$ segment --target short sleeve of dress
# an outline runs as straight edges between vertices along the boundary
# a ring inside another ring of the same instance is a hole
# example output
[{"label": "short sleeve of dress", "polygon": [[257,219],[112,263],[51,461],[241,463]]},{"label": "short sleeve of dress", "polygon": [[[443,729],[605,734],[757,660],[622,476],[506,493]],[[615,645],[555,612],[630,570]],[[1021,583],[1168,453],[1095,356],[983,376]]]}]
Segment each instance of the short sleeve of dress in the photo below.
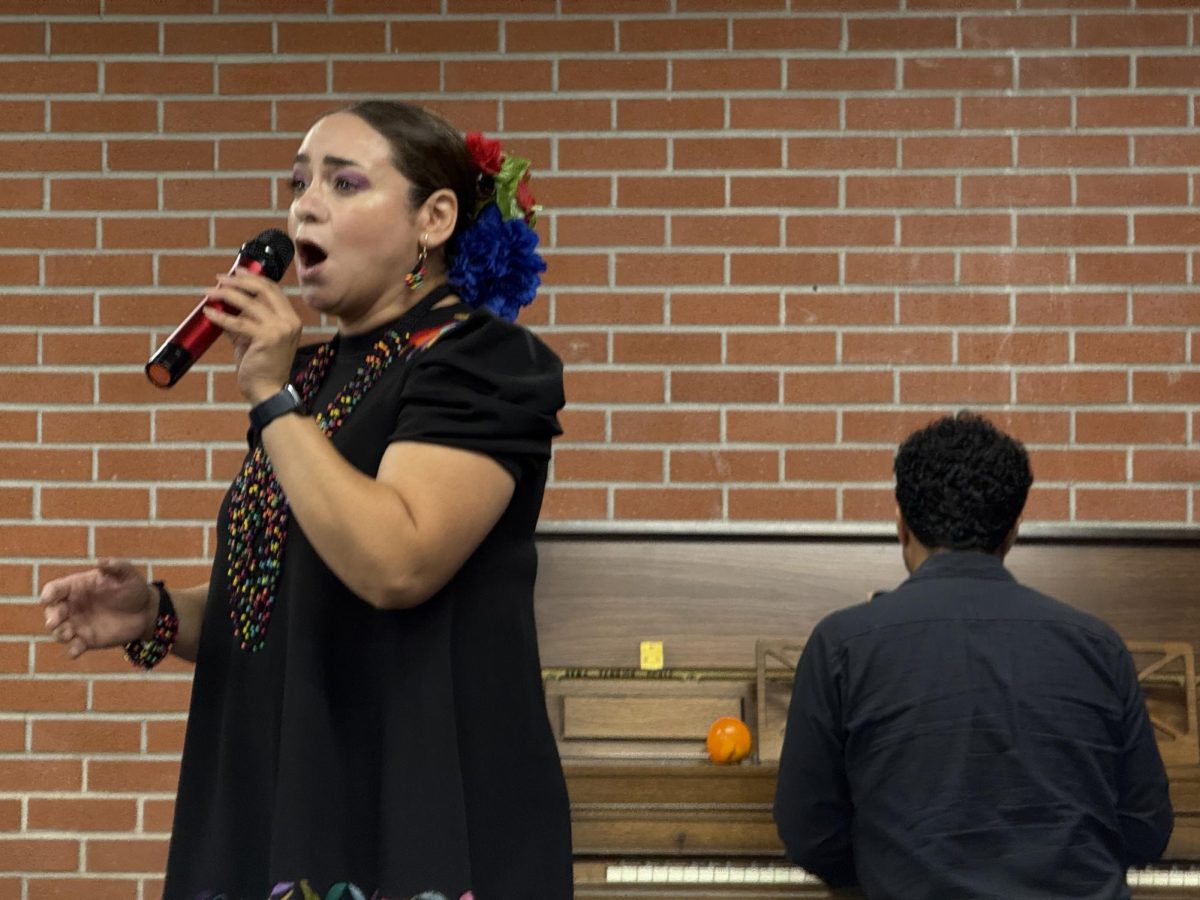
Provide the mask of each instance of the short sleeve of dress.
[{"label": "short sleeve of dress", "polygon": [[403,389],[401,410],[391,440],[433,443],[484,453],[496,459],[519,481],[526,466],[549,459],[551,439],[562,432],[556,417],[564,402],[561,360],[527,329],[478,311],[426,349],[417,351]]}]

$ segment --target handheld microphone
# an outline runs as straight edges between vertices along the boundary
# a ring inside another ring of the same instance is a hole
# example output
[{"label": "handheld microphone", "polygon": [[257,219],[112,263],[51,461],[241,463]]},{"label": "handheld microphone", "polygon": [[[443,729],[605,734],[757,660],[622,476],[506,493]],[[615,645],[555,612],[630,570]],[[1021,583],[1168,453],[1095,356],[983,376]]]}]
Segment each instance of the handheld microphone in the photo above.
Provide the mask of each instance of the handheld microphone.
[{"label": "handheld microphone", "polygon": [[[161,388],[171,387],[179,380],[224,331],[206,317],[203,311],[207,304],[218,310],[236,315],[238,311],[222,301],[206,295],[199,304],[175,330],[152,356],[145,366],[146,375],[151,382]],[[294,256],[294,244],[285,233],[276,229],[269,229],[243,244],[229,274],[244,269],[279,282]]]}]

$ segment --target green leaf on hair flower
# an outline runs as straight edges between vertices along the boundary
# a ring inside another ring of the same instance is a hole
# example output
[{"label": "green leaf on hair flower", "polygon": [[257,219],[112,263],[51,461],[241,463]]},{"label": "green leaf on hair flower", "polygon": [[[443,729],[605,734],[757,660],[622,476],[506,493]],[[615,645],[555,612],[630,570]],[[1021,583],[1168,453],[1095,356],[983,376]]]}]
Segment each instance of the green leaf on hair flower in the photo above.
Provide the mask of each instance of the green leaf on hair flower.
[{"label": "green leaf on hair flower", "polygon": [[303,900],[321,900],[320,896],[314,891],[306,880],[301,880],[298,886],[300,889]]},{"label": "green leaf on hair flower", "polygon": [[500,171],[494,178],[495,190],[495,200],[503,218],[506,221],[517,218],[526,218],[526,212],[517,200],[517,187],[528,171],[530,164],[530,160],[505,152]]}]

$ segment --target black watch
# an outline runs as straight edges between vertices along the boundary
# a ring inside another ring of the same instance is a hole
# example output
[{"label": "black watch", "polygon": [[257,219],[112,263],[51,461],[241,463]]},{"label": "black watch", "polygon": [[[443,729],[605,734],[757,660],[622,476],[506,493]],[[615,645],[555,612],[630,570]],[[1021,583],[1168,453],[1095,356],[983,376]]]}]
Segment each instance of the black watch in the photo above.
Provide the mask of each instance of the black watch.
[{"label": "black watch", "polygon": [[269,424],[277,418],[283,415],[300,411],[302,407],[302,402],[299,394],[293,384],[288,383],[278,392],[250,409],[249,416],[251,427],[256,431],[260,432]]}]

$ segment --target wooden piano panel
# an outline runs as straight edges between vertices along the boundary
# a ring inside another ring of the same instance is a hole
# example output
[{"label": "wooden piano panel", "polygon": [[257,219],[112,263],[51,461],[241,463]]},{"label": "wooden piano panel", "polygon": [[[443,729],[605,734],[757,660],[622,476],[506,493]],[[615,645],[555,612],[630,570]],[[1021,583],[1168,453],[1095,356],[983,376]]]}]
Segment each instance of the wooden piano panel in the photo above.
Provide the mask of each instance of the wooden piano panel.
[{"label": "wooden piano panel", "polygon": [[[609,862],[631,860],[751,863],[784,861],[770,813],[776,773],[770,762],[718,768],[703,760],[703,732],[687,736],[694,723],[736,701],[754,728],[760,706],[754,674],[756,642],[761,638],[805,637],[823,615],[899,583],[906,575],[895,542],[881,537],[721,538],[544,535],[539,540],[538,628],[551,717],[559,737],[571,798],[579,897],[834,897],[810,886],[766,885],[691,888],[613,885],[595,882]],[[1050,537],[1022,540],[1007,561],[1020,580],[1105,619],[1129,642],[1176,640],[1200,646],[1200,533],[1173,539]],[[1165,861],[1200,860],[1200,765],[1169,767],[1177,823]],[[641,640],[663,640],[666,668],[697,673],[698,678],[570,679],[566,670],[595,669],[611,675],[634,671]],[[1137,887],[1134,897],[1200,897],[1200,888]],[[586,717],[564,731],[564,703],[571,697],[589,699],[574,711]],[[1190,715],[1163,719],[1175,732],[1195,731],[1195,702]],[[629,691],[631,719],[622,724],[620,696]],[[1158,688],[1148,691],[1152,714],[1160,700]],[[1184,745],[1169,752],[1173,760],[1188,759]],[[752,673],[741,680],[721,678],[732,670]],[[673,697],[691,701],[671,713]],[[661,731],[647,724],[661,716]]]},{"label": "wooden piano panel", "polygon": [[[566,764],[565,768],[572,806],[574,849],[578,856],[678,856],[782,858],[783,850],[770,815],[778,769],[773,764],[718,766],[709,764]],[[1200,770],[1196,767],[1168,769],[1177,819],[1166,859],[1200,860]]]},{"label": "wooden piano panel", "polygon": [[633,764],[590,765],[581,763],[566,766],[572,808],[574,849],[577,856],[658,855],[716,858],[733,858],[741,856],[778,857],[783,853],[770,813],[775,783],[775,768],[752,766],[719,767],[709,764]]},{"label": "wooden piano panel", "polygon": [[[868,591],[895,584],[904,574],[898,548],[889,543],[800,545],[760,538],[746,541],[615,538],[564,538],[547,535],[540,538],[537,607],[540,656],[544,667],[638,667],[640,639],[663,640],[665,667],[674,669],[753,668],[754,642],[760,636],[784,633],[807,635],[818,619],[829,611],[865,599]],[[845,569],[847,548],[855,548],[854,567],[867,567],[853,574]]]},{"label": "wooden piano panel", "polygon": [[700,682],[606,678],[547,679],[545,686],[549,715],[563,761],[607,759],[686,760],[697,762],[706,760],[703,738],[710,723],[721,716],[735,716],[751,723],[754,719],[753,687],[749,682],[707,681]]},{"label": "wooden piano panel", "polygon": [[[755,641],[762,637],[804,636],[828,612],[865,600],[873,591],[892,588],[907,577],[895,539],[880,537],[763,537],[607,536],[546,534],[539,537],[539,570],[536,601],[541,660],[544,667],[638,667],[640,640],[663,639],[665,666],[673,669],[754,668]],[[1185,539],[1163,540],[1030,537],[1019,540],[1006,563],[1021,581],[1107,620],[1127,640],[1182,640],[1200,648],[1200,531]]]}]

